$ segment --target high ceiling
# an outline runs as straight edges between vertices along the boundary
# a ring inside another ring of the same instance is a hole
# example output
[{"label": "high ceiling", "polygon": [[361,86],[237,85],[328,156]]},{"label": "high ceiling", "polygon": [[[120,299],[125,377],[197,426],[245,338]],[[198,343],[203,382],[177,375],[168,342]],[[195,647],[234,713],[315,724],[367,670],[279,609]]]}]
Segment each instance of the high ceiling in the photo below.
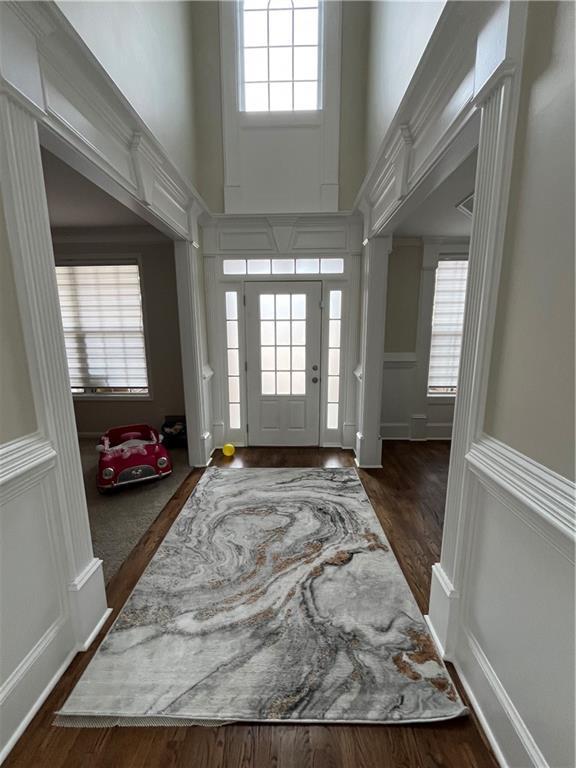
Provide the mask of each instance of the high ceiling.
[{"label": "high ceiling", "polygon": [[47,150],[42,149],[42,159],[51,227],[102,227],[125,226],[147,226],[145,222],[138,216]]},{"label": "high ceiling", "polygon": [[409,215],[395,230],[394,234],[406,236],[460,236],[464,237],[470,235],[472,219],[455,207],[474,190],[477,154],[475,151],[421,204],[419,208]]}]

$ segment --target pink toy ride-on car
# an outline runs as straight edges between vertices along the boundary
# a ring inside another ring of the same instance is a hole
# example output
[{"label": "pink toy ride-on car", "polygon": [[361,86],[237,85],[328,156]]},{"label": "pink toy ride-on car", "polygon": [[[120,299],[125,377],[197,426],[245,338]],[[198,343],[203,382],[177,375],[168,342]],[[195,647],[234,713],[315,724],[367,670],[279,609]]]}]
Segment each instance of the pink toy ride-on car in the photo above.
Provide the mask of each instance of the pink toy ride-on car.
[{"label": "pink toy ride-on car", "polygon": [[172,473],[172,463],[167,449],[162,445],[162,437],[157,430],[147,425],[130,425],[110,429],[102,435],[96,449],[100,453],[97,480],[98,490],[102,492],[115,488],[148,480],[159,479]]}]

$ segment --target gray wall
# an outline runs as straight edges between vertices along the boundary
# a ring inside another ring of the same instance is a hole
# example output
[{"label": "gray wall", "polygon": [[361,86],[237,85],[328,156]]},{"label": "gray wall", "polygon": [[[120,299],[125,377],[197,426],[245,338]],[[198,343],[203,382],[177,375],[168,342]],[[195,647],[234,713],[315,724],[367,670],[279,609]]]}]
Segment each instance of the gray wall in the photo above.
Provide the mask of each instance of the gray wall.
[{"label": "gray wall", "polygon": [[118,87],[166,150],[181,172],[194,182],[197,172],[194,130],[194,88],[192,32],[192,2],[141,2],[129,0],[125,2],[57,2],[60,8]]},{"label": "gray wall", "polygon": [[423,250],[422,241],[417,238],[395,238],[393,242],[393,250],[389,258],[386,315],[385,340],[385,352],[414,352],[416,348],[419,302],[420,277]]},{"label": "gray wall", "polygon": [[499,297],[485,427],[486,432],[566,477],[574,478],[574,74],[574,7],[572,3],[532,2],[529,6],[526,58],[513,168],[510,206],[507,224],[502,278]]},{"label": "gray wall", "polygon": [[172,242],[164,244],[143,244],[134,243],[110,244],[104,243],[54,244],[56,258],[65,255],[81,258],[83,254],[90,255],[140,254],[142,259],[141,282],[151,398],[146,400],[130,399],[115,400],[104,397],[92,400],[75,399],[74,403],[78,432],[83,433],[101,433],[111,426],[143,422],[159,427],[166,414],[184,414],[184,404],[178,320],[175,267]]},{"label": "gray wall", "polygon": [[351,210],[365,174],[365,149],[366,97],[370,11],[370,2],[350,0],[342,2],[341,96],[340,111],[339,184],[339,209],[344,210]]},{"label": "gray wall", "polygon": [[30,376],[25,351],[21,320],[16,299],[14,278],[7,234],[3,202],[0,195],[0,400],[2,404],[0,423],[0,445],[36,431],[37,425],[32,393]]},{"label": "gray wall", "polygon": [[197,175],[195,184],[211,210],[215,212],[224,212],[224,174],[221,77],[220,62],[220,46],[219,3],[213,0],[192,2],[192,33],[194,60],[195,134],[197,146]]},{"label": "gray wall", "polygon": [[399,106],[446,2],[387,2],[371,2],[368,81],[367,86],[366,152],[366,168],[370,166]]}]

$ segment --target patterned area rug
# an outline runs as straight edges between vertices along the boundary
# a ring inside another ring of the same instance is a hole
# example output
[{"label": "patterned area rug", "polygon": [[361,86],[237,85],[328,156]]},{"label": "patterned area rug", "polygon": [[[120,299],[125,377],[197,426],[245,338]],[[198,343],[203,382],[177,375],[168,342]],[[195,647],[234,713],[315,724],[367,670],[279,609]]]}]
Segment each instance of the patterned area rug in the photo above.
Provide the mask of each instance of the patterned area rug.
[{"label": "patterned area rug", "polygon": [[362,722],[378,723],[436,721],[459,716],[466,711],[429,636],[426,626],[354,469],[211,469],[207,470],[144,573],[120,615],[56,719],[58,726],[214,724],[235,721]]}]

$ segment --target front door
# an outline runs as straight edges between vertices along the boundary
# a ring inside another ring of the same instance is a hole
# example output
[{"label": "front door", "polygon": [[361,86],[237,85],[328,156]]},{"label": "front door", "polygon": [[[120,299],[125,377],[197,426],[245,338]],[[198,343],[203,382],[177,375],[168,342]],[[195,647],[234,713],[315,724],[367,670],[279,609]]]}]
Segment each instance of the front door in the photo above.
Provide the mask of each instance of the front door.
[{"label": "front door", "polygon": [[249,445],[280,446],[319,445],[321,313],[322,284],[318,282],[252,282],[246,284],[246,322],[248,433]]}]

